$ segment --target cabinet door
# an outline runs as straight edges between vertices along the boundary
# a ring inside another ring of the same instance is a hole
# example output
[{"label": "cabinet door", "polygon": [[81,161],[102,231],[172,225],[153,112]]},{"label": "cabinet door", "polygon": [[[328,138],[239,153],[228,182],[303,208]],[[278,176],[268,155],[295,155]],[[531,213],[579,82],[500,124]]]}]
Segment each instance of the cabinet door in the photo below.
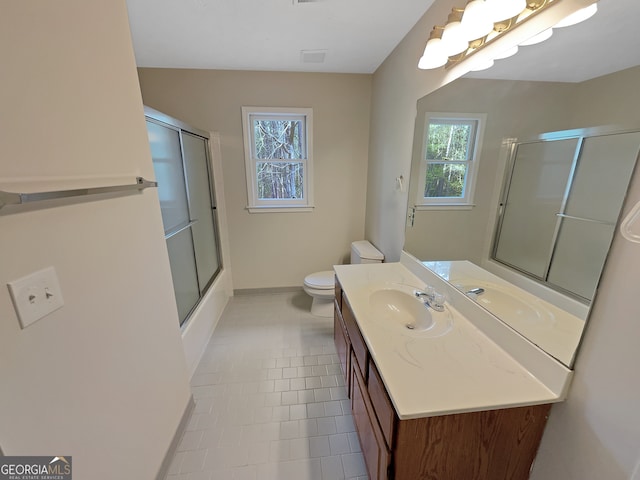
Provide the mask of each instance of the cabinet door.
[{"label": "cabinet door", "polygon": [[361,375],[366,380],[367,370],[368,350],[352,311],[347,298],[343,294],[342,309],[342,313],[344,322],[355,358],[358,362],[352,361],[352,363],[357,364]]},{"label": "cabinet door", "polygon": [[388,448],[393,450],[393,439],[394,431],[397,419],[394,408],[384,385],[381,377],[371,357],[369,360],[368,393],[376,414],[380,427],[384,435]]},{"label": "cabinet door", "polygon": [[334,310],[334,340],[338,356],[339,357],[342,370],[345,377],[345,383],[348,394],[350,391],[350,344],[346,330],[343,323],[341,313],[336,304],[336,308]]},{"label": "cabinet door", "polygon": [[379,426],[365,386],[364,381],[356,362],[352,360],[352,390],[351,394],[353,415],[369,476],[370,480],[387,480],[388,476],[388,470],[391,456],[386,446],[384,438]]}]

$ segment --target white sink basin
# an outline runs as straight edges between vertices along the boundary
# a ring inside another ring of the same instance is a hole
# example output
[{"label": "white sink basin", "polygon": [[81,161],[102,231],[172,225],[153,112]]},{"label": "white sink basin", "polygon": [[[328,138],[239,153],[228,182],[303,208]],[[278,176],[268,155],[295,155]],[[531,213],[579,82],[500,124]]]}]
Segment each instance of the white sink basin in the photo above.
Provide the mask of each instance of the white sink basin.
[{"label": "white sink basin", "polygon": [[389,288],[374,291],[370,296],[370,304],[373,309],[374,320],[386,324],[394,329],[407,330],[407,333],[412,332],[421,332],[427,330],[433,326],[434,321],[429,308],[411,292],[400,291],[400,290]]},{"label": "white sink basin", "polygon": [[439,337],[449,332],[452,328],[452,314],[446,306],[444,312],[438,312],[426,306],[423,301],[415,296],[417,288],[410,285],[393,283],[375,288],[369,293],[370,318],[372,322],[393,333],[402,335],[406,337]]}]

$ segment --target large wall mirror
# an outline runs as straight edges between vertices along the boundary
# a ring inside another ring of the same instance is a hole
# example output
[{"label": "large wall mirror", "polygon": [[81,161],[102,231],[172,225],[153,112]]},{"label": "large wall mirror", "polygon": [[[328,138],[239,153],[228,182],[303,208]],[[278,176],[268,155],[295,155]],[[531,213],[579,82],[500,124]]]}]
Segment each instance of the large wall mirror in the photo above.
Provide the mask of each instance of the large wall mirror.
[{"label": "large wall mirror", "polygon": [[[469,261],[562,309],[579,321],[580,327],[561,354],[556,354],[541,341],[529,339],[571,367],[602,269],[640,149],[640,95],[636,92],[640,81],[640,42],[631,19],[640,17],[640,1],[622,0],[614,2],[600,2],[598,14],[583,24],[556,31],[548,43],[524,48],[514,57],[496,62],[494,68],[465,76],[418,100],[404,250],[436,269],[439,261]],[[453,153],[438,154],[438,145],[425,146],[425,132],[429,132],[433,118],[442,119],[448,113],[459,119],[483,114],[485,121],[479,149],[475,154],[473,196],[468,202],[425,202],[425,183],[445,182],[449,192],[460,197],[465,188],[464,154],[459,153],[464,143],[453,129],[447,142]],[[555,345],[564,333],[550,321],[545,336]],[[425,161],[436,166],[431,169],[444,178],[424,179]],[[608,34],[596,35],[592,32],[614,32],[621,44],[610,43]],[[500,318],[527,337],[528,333],[504,317]],[[448,170],[435,168],[441,160],[449,161]],[[553,338],[553,328],[559,329],[557,338]],[[489,302],[478,302],[490,310]]]}]

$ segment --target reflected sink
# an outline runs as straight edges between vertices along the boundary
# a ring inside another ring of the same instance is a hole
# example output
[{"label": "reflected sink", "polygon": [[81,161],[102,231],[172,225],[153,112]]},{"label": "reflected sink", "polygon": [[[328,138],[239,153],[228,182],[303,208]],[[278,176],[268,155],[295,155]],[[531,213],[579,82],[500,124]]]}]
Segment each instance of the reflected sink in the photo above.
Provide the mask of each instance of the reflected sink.
[{"label": "reflected sink", "polygon": [[525,322],[548,323],[553,323],[554,317],[552,313],[536,302],[531,302],[507,290],[494,285],[488,284],[482,285],[480,281],[478,284],[460,286],[460,289],[466,292],[471,289],[479,286],[485,290],[482,294],[477,295],[471,294],[469,296],[496,316],[509,320],[519,319]]}]

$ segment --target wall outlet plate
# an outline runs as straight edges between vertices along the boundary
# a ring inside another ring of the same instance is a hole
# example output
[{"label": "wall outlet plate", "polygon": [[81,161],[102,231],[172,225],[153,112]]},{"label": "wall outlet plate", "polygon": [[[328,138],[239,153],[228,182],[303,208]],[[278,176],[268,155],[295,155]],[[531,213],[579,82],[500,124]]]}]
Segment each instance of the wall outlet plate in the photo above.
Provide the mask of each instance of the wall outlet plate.
[{"label": "wall outlet plate", "polygon": [[11,296],[12,300],[22,328],[23,329],[40,319],[63,306],[64,303],[58,279],[54,267],[49,267],[44,269],[30,274],[17,280],[7,283]]}]

